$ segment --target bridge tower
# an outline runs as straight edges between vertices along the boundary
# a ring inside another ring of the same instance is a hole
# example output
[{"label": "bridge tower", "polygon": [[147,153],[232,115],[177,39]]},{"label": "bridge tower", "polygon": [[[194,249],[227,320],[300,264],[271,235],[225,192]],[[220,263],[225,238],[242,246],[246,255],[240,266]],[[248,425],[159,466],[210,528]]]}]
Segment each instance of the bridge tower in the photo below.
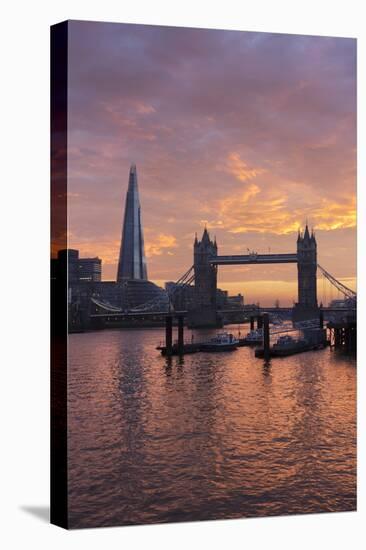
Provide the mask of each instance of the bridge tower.
[{"label": "bridge tower", "polygon": [[217,266],[210,265],[209,261],[210,257],[217,255],[217,245],[216,241],[211,241],[209,234],[206,228],[205,228],[203,233],[202,240],[198,241],[196,236],[194,243],[194,263],[195,285],[195,302],[199,308],[210,307],[216,307]]},{"label": "bridge tower", "polygon": [[194,302],[194,309],[188,313],[188,325],[198,327],[220,326],[220,322],[217,315],[216,310],[217,269],[217,266],[209,263],[210,258],[217,256],[218,250],[216,240],[212,241],[206,228],[205,228],[200,242],[195,236],[194,247],[194,273],[195,277]]},{"label": "bridge tower", "polygon": [[317,290],[317,245],[314,232],[309,233],[308,225],[306,224],[305,230],[303,234],[299,232],[297,241],[298,293],[298,302],[294,308],[294,320],[303,320],[313,318],[318,315]]}]

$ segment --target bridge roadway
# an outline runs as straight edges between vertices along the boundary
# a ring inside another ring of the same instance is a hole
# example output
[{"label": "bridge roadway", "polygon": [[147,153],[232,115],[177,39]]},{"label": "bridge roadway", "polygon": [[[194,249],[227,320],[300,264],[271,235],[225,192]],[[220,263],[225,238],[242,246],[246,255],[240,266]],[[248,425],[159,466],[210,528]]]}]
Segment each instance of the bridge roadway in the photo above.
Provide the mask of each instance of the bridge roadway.
[{"label": "bridge roadway", "polygon": [[212,257],[209,261],[211,265],[233,265],[264,264],[293,263],[298,263],[298,258],[296,253],[272,254],[263,254],[251,253],[253,254],[241,255],[224,255]]}]

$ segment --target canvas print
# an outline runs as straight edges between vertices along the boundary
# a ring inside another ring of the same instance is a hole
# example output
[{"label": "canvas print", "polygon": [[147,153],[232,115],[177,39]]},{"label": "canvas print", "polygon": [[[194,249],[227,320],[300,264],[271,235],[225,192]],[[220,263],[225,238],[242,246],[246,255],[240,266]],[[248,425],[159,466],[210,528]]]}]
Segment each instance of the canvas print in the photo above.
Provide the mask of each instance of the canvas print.
[{"label": "canvas print", "polygon": [[51,520],[62,527],[77,528],[349,511],[356,507],[356,39],[79,21],[68,21],[51,27],[52,206],[51,279],[52,302],[52,417]]}]

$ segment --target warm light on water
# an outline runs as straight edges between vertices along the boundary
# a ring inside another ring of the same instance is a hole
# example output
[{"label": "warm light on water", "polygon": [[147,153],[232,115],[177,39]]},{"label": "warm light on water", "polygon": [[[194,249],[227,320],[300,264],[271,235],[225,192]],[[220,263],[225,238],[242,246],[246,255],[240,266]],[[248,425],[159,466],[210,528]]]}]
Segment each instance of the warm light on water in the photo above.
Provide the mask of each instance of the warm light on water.
[{"label": "warm light on water", "polygon": [[145,330],[115,330],[71,335],[69,345],[69,508],[70,527],[81,527],[191,520],[355,510],[356,504],[356,361],[328,349],[273,360],[268,366],[254,356],[254,350],[244,347],[230,353],[195,354],[169,360],[160,356],[155,347],[163,337],[163,329]]}]

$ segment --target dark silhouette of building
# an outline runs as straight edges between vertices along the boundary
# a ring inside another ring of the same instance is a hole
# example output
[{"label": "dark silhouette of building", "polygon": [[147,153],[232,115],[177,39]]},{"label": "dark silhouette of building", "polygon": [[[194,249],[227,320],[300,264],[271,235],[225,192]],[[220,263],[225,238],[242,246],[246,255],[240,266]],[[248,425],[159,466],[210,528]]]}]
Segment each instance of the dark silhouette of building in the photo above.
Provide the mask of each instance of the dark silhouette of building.
[{"label": "dark silhouette of building", "polygon": [[98,257],[90,258],[79,258],[79,251],[74,249],[63,249],[58,252],[57,259],[53,259],[53,269],[61,269],[68,273],[69,286],[71,284],[82,282],[100,282],[101,280],[102,260]]},{"label": "dark silhouette of building", "polygon": [[205,227],[201,241],[198,241],[196,234],[194,245],[194,264],[195,286],[195,303],[197,308],[216,308],[217,267],[209,263],[209,258],[216,256],[218,250],[216,240],[212,242],[206,227]]},{"label": "dark silhouette of building", "polygon": [[318,308],[317,295],[317,245],[314,232],[309,232],[307,223],[304,233],[298,233],[297,246],[298,292],[298,301],[294,309],[294,320],[301,319],[311,318],[317,315]]},{"label": "dark silhouette of building", "polygon": [[244,306],[244,297],[243,295],[239,293],[239,294],[232,296],[227,296],[227,307],[238,308],[243,308]]},{"label": "dark silhouette of building", "polygon": [[132,164],[130,169],[128,189],[126,197],[122,235],[119,258],[117,273],[117,283],[127,279],[133,280],[137,279],[142,280],[147,280],[147,272],[141,216],[141,209],[138,190],[136,165]]},{"label": "dark silhouette of building", "polygon": [[[191,310],[196,308],[196,290],[194,284],[184,286],[171,281],[165,283],[165,289],[170,295],[172,304],[175,310]],[[217,309],[232,308],[230,307],[237,308],[243,306],[243,298],[241,295],[235,296],[229,296],[228,291],[217,288],[216,291],[216,303]]]},{"label": "dark silhouette of building", "polygon": [[92,258],[79,258],[79,280],[87,282],[101,282],[101,275],[102,261],[97,257]]},{"label": "dark silhouette of building", "polygon": [[189,313],[188,320],[188,324],[192,326],[221,326],[222,321],[217,311],[217,266],[210,264],[209,260],[213,257],[217,256],[218,249],[216,239],[212,241],[206,228],[205,228],[200,242],[196,235],[194,243],[194,274],[195,278],[194,293],[194,306]]}]

